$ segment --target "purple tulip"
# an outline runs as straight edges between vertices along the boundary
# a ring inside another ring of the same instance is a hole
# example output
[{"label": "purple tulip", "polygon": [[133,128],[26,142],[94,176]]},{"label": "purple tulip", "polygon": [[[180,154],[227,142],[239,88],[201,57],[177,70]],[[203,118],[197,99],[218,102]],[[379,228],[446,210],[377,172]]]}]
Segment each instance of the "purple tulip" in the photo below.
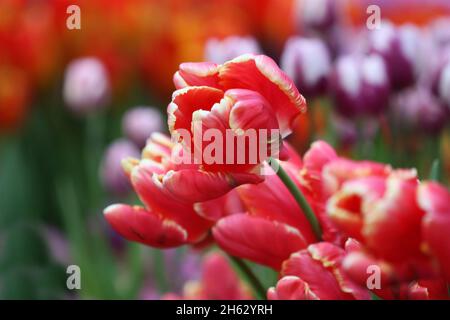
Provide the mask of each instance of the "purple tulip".
[{"label": "purple tulip", "polygon": [[309,39],[297,37],[293,37],[288,40],[284,49],[281,59],[281,67],[286,73],[295,83],[300,92],[307,97],[315,96],[323,94],[327,87],[327,78],[331,69],[330,55],[326,46],[320,39]]},{"label": "purple tulip", "polygon": [[413,129],[420,129],[430,134],[436,134],[441,131],[448,121],[449,117],[449,111],[438,98],[433,95],[429,89],[421,86],[420,86],[400,92],[393,100],[394,113],[398,122],[405,127]]},{"label": "purple tulip", "polygon": [[89,57],[85,58],[80,58],[71,62],[66,69],[64,82],[63,93],[64,100],[67,105],[74,113],[81,114],[85,114],[101,108],[109,101],[110,95],[110,84],[107,71],[101,61],[96,58]]},{"label": "purple tulip", "polygon": [[160,111],[154,108],[148,107],[135,107],[125,113],[122,122],[122,129],[125,135],[140,148],[144,147],[148,138],[149,138],[152,133],[162,131],[164,127],[164,121],[162,115]]},{"label": "purple tulip", "polygon": [[204,52],[205,61],[208,61],[216,63],[221,64],[238,56],[249,53],[258,54],[262,52],[258,43],[256,39],[249,36],[245,37],[237,36],[230,36],[221,40],[214,38],[208,39],[205,45],[205,54]]},{"label": "purple tulip", "polygon": [[390,91],[390,87],[386,68],[382,58],[377,55],[366,55],[368,56],[350,55],[343,56],[338,59],[330,77],[330,86],[337,112],[344,116],[349,117],[364,115],[378,114],[387,108]]},{"label": "purple tulip", "polygon": [[417,53],[420,47],[420,34],[416,27],[408,25],[397,27],[388,22],[383,22],[380,28],[374,30],[369,33],[369,52],[380,54],[383,58],[386,64],[392,88],[397,90],[412,85],[416,79],[418,63]]},{"label": "purple tulip", "polygon": [[101,179],[106,190],[115,195],[125,195],[130,189],[130,184],[122,169],[121,163],[124,158],[131,157],[139,158],[139,150],[134,144],[127,140],[123,139],[119,139],[110,145],[105,152],[100,171]]}]

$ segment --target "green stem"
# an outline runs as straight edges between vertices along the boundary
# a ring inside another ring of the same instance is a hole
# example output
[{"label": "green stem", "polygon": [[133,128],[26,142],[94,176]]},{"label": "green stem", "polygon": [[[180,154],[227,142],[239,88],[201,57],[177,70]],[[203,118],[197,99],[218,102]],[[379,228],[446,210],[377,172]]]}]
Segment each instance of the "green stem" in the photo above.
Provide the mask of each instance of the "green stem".
[{"label": "green stem", "polygon": [[260,299],[264,300],[266,297],[266,291],[260,281],[256,276],[251,269],[242,259],[229,255],[230,258],[238,268],[245,276],[248,283],[252,288],[256,296]]},{"label": "green stem", "polygon": [[432,180],[439,182],[440,174],[440,163],[439,159],[435,159],[433,162],[430,170],[429,179]]},{"label": "green stem", "polygon": [[278,176],[291,193],[302,210],[304,214],[308,220],[318,240],[322,240],[322,231],[319,223],[314,213],[300,189],[297,186],[282,167],[280,163],[275,158],[270,158],[268,162],[276,164],[276,172]]}]

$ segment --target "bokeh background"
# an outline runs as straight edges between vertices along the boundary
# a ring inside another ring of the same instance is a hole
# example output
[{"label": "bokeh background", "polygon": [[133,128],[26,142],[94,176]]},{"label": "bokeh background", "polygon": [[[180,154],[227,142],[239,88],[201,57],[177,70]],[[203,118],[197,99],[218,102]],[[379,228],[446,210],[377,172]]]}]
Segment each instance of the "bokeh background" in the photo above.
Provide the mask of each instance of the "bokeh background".
[{"label": "bokeh background", "polygon": [[[273,58],[295,81],[308,102],[309,112],[299,120],[290,141],[301,154],[312,141],[320,138],[329,142],[342,154],[358,159],[370,159],[404,167],[417,167],[421,179],[431,174],[447,186],[450,173],[450,4],[447,0],[424,1],[414,0],[329,0],[122,0],[0,0],[0,298],[38,299],[121,298],[159,299],[169,293],[177,294],[209,275],[222,262],[204,260],[204,250],[185,248],[161,251],[126,242],[109,228],[103,218],[102,209],[114,202],[138,203],[120,169],[120,158],[137,155],[151,132],[166,131],[166,108],[173,90],[172,77],[181,62],[206,60],[221,63],[243,53],[263,53]],[[73,264],[81,266],[81,290],[68,290],[66,268]],[[374,4],[380,7],[383,26],[372,30],[367,24],[367,7]],[[70,15],[66,9],[74,4],[80,7],[81,29],[68,30],[66,23]],[[276,275],[273,271],[252,265],[267,286],[275,284]]]}]

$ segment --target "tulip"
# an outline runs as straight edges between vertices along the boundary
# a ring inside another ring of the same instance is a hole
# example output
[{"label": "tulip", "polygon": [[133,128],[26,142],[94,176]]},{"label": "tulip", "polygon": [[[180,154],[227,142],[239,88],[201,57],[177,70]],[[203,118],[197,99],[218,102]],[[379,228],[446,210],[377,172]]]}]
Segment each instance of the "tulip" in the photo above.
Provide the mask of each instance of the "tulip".
[{"label": "tulip", "polygon": [[95,58],[87,57],[89,58],[80,58],[71,62],[66,69],[64,82],[63,93],[64,101],[71,110],[77,114],[85,114],[98,109],[104,106],[108,102],[110,93],[110,83],[107,71],[101,61]]},{"label": "tulip", "polygon": [[122,122],[122,129],[125,135],[132,141],[140,148],[144,147],[147,140],[153,132],[161,132],[163,129],[163,121],[161,113],[156,109],[149,107],[135,107],[125,113]]},{"label": "tulip", "polygon": [[122,169],[122,164],[121,166],[122,159],[129,157],[136,157],[139,155],[139,151],[135,145],[127,140],[121,139],[112,143],[107,149],[104,154],[100,170],[101,179],[106,190],[111,193],[117,195],[123,195],[130,191],[130,184]]},{"label": "tulip", "polygon": [[368,300],[370,297],[368,290],[358,285],[354,282],[343,272],[342,265],[342,261],[345,254],[345,250],[327,242],[321,242],[308,246],[308,248],[292,254],[289,259],[284,262],[281,272],[282,277],[275,288],[270,288],[268,292],[268,298],[272,300],[281,299],[316,300]]},{"label": "tulip", "polygon": [[288,39],[281,58],[281,67],[286,73],[295,83],[297,87],[306,97],[324,94],[327,86],[327,78],[331,68],[331,62],[328,50],[324,43],[317,39],[306,39],[298,37]]},{"label": "tulip", "polygon": [[[292,195],[280,179],[274,175],[268,175],[263,183],[255,185],[249,184],[240,186],[235,189],[239,195],[246,213],[228,216],[219,220],[213,229],[214,238],[220,247],[234,256],[245,258],[270,267],[278,271],[283,263],[292,253],[307,247],[308,244],[316,242],[317,238],[308,220]],[[283,168],[298,187],[306,196],[324,231],[323,238],[330,241],[341,241],[325,215],[324,206],[317,188],[321,182],[317,180],[323,165],[337,157],[333,149],[324,142],[320,141],[313,144],[302,161],[286,143],[290,161],[280,163]]]},{"label": "tulip", "polygon": [[246,54],[260,54],[262,51],[256,39],[250,36],[243,37],[237,36],[230,36],[221,40],[216,38],[212,38],[208,39],[205,45],[205,54],[204,52],[205,61],[210,61],[219,64],[225,63],[226,61],[231,60],[241,55]]},{"label": "tulip", "polygon": [[394,262],[398,262],[406,259],[420,257],[420,226],[423,213],[418,206],[415,197],[418,182],[415,171],[393,171],[388,177],[370,176],[363,178],[350,180],[342,184],[338,192],[334,193],[327,203],[327,211],[329,216],[339,229],[348,235],[361,241],[378,257]]},{"label": "tulip", "polygon": [[242,212],[242,206],[239,198],[233,190],[238,175],[213,175],[200,170],[198,166],[181,164],[176,160],[181,149],[166,136],[158,133],[153,133],[143,150],[141,159],[127,158],[122,161],[123,170],[131,182],[133,188],[143,203],[145,207],[133,207],[119,204],[111,206],[105,209],[105,217],[114,229],[128,240],[140,242],[153,247],[164,248],[174,247],[184,244],[201,245],[209,242],[208,233],[211,226],[219,219],[225,216]]},{"label": "tulip", "polygon": [[367,277],[366,270],[369,265],[377,265],[381,271],[383,284],[403,283],[418,279],[436,279],[440,277],[448,277],[449,263],[447,233],[448,223],[446,216],[449,211],[449,193],[445,188],[436,183],[419,184],[414,170],[393,170],[387,176],[375,174],[347,180],[335,189],[328,201],[326,210],[331,220],[338,230],[347,236],[355,238],[361,242],[359,248],[348,254],[343,265],[347,273],[358,283],[362,283]]},{"label": "tulip", "polygon": [[[241,98],[254,98],[257,105],[261,105],[259,109],[269,108],[268,112],[274,114],[279,128],[283,137],[287,136],[292,130],[292,123],[301,113],[306,111],[306,102],[293,83],[278,67],[274,61],[267,56],[246,54],[220,65],[212,63],[184,63],[180,65],[180,70],[174,74],[174,82],[177,89],[187,88],[174,93],[173,102],[175,106],[171,104],[168,109],[169,116],[173,117],[169,123],[173,131],[176,127],[177,113],[187,112],[187,117],[201,107],[205,110],[211,110],[214,104],[220,102],[228,90],[232,91],[227,95],[236,105]],[[195,107],[190,104],[188,99],[192,99],[195,94],[200,100],[200,105]],[[250,93],[231,89],[243,89],[254,92]],[[186,105],[177,106],[177,102],[182,103],[186,101]],[[195,86],[207,86],[207,88],[199,88]],[[256,112],[256,107],[248,108]],[[176,101],[178,97],[182,101]]]},{"label": "tulip", "polygon": [[[195,211],[192,203],[187,203],[175,197],[164,185],[162,178],[170,168],[175,168],[174,164],[170,161],[173,145],[168,137],[160,134],[154,134],[143,151],[143,156],[141,160],[130,158],[123,161],[124,170],[130,180],[132,185],[145,207],[130,206],[121,204],[112,205],[105,209],[104,213],[107,220],[114,229],[125,238],[158,248],[165,248],[174,247],[188,243],[197,243],[205,238],[209,229],[211,222],[199,216]],[[186,186],[178,185],[185,188]]]},{"label": "tulip", "polygon": [[360,115],[365,115],[378,114],[385,110],[388,104],[390,89],[388,76],[385,64],[379,56],[372,54],[366,56],[352,55],[348,55],[338,58],[335,67],[330,76],[330,83],[331,93],[335,102],[337,112],[346,117],[352,117]]},{"label": "tulip", "polygon": [[417,68],[417,58],[416,54],[420,45],[420,36],[418,30],[411,25],[405,25],[400,27],[396,27],[388,22],[383,22],[380,28],[374,30],[369,33],[370,52],[379,54],[385,61],[391,84],[394,89],[398,90],[413,84],[416,78]]},{"label": "tulip", "polygon": [[[261,168],[262,162],[270,156],[283,158],[286,153],[279,141],[291,132],[294,120],[306,109],[306,103],[291,80],[278,68],[274,61],[265,56],[246,54],[220,65],[209,63],[186,63],[180,65],[180,70],[174,74],[174,82],[178,90],[174,92],[172,100],[168,107],[169,129],[173,137],[181,142],[187,159],[200,164],[205,173],[212,175],[233,175],[232,185],[237,186],[244,183],[254,183],[263,181],[258,172]],[[244,142],[244,145],[235,143],[238,137],[244,137],[249,133],[255,133],[256,141]],[[219,134],[211,141],[204,141],[203,132]],[[269,139],[260,138],[263,132],[272,133]],[[197,184],[199,194],[202,186]],[[209,199],[202,198],[195,201],[204,201]],[[179,194],[183,199],[187,194]],[[196,138],[200,136],[200,144]],[[269,152],[264,154],[263,149]]]},{"label": "tulip", "polygon": [[430,134],[437,134],[444,128],[447,123],[449,118],[450,110],[444,105],[425,87],[418,87],[404,91],[403,91],[397,96],[394,102],[394,106],[396,117],[400,123],[409,128],[418,129]]}]

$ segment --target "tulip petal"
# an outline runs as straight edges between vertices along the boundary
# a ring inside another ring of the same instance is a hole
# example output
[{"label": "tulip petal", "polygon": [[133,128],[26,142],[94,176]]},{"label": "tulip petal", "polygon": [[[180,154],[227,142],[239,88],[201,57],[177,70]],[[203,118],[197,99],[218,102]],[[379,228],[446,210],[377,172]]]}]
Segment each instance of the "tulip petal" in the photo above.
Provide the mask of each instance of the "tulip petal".
[{"label": "tulip petal", "polygon": [[369,203],[380,198],[385,193],[385,179],[375,176],[351,180],[344,183],[340,190],[333,195],[327,202],[327,214],[337,228],[346,235],[361,241],[363,237],[361,233],[364,223],[363,208],[365,203]]},{"label": "tulip petal", "polygon": [[273,287],[268,290],[267,295],[268,300],[318,300],[318,298],[310,289],[307,283],[295,276],[286,276],[279,280],[275,288]]},{"label": "tulip petal", "polygon": [[192,203],[184,202],[180,199],[176,197],[164,186],[163,181],[165,176],[164,173],[156,173],[151,160],[142,160],[139,165],[133,169],[131,176],[131,181],[136,192],[141,200],[148,209],[158,213],[167,219],[173,220],[187,230],[190,243],[194,243],[203,239],[212,223],[204,219],[197,215],[193,208]]},{"label": "tulip petal", "polygon": [[213,229],[213,234],[216,241],[221,248],[232,255],[243,258],[271,267],[277,270],[280,269],[282,262],[288,258],[291,253],[306,247],[307,243],[301,233],[296,229],[285,224],[269,221],[262,218],[250,216],[246,214],[236,214],[220,220]]},{"label": "tulip petal", "polygon": [[311,144],[311,148],[305,153],[303,161],[304,165],[300,173],[300,176],[304,186],[315,193],[319,199],[322,193],[322,170],[325,165],[333,160],[337,159],[337,155],[333,148],[330,145],[323,141],[317,141]]},{"label": "tulip petal", "polygon": [[370,161],[356,161],[340,158],[332,161],[325,165],[322,172],[322,178],[325,195],[330,195],[337,191],[345,181],[357,178],[372,176],[387,177],[390,173],[392,171],[390,166],[383,164]]},{"label": "tulip petal", "polygon": [[188,236],[187,231],[175,222],[171,220],[165,219],[158,215],[139,207],[134,207],[119,204],[110,206],[105,209],[104,214],[106,219],[115,231],[128,240],[142,243],[157,248],[167,248],[179,246],[185,243]]},{"label": "tulip petal", "polygon": [[258,175],[250,173],[236,173],[210,172],[198,170],[182,170],[178,171],[170,171],[166,173],[162,179],[162,183],[165,189],[170,192],[173,198],[189,203],[201,202],[211,200],[222,196],[239,185],[249,183],[253,184],[262,182],[263,178]]},{"label": "tulip petal", "polygon": [[283,267],[281,272],[283,276],[297,276],[308,285],[313,294],[322,300],[336,300],[347,299],[349,298],[341,289],[332,271],[326,269],[321,262],[313,259],[306,250],[302,250],[302,251],[292,254],[290,258],[283,263]]},{"label": "tulip petal", "polygon": [[[230,113],[229,122],[229,127],[238,133],[248,134],[250,130],[255,133],[257,141],[245,147],[249,149],[257,155],[259,164],[264,161],[269,157],[279,158],[283,148],[283,145],[277,119],[275,114],[266,99],[258,93],[254,91],[242,89],[232,89],[225,92],[225,96],[234,102]],[[262,154],[261,146],[264,144],[266,150],[266,154]],[[245,152],[245,150],[238,150],[236,152]]]},{"label": "tulip petal", "polygon": [[429,183],[425,183],[418,188],[418,201],[420,206],[426,213],[422,223],[423,236],[429,250],[438,260],[441,270],[447,281],[450,281],[450,196],[450,192],[444,187],[436,183],[431,182]]},{"label": "tulip petal", "polygon": [[245,209],[235,188],[225,195],[216,199],[211,200],[203,202],[195,203],[194,206],[195,211],[202,217],[209,220],[213,221],[217,221],[222,218],[233,214],[240,213],[244,213]]},{"label": "tulip petal", "polygon": [[215,88],[204,86],[197,86],[195,87],[188,87],[175,91],[172,96],[172,100],[167,109],[169,130],[172,135],[176,129],[183,129],[189,131],[191,130],[192,114],[198,110],[211,110],[214,104],[219,102],[223,97],[223,91]]},{"label": "tulip petal", "polygon": [[175,85],[177,89],[179,89],[190,86],[207,86],[217,88],[221,88],[219,87],[218,68],[219,66],[217,64],[208,62],[201,62],[197,63],[182,63],[179,68],[179,71],[176,72],[173,79]]},{"label": "tulip petal", "polygon": [[306,103],[304,98],[298,91],[292,81],[283,73],[272,59],[263,55],[246,54],[229,61],[220,67],[219,75],[220,83],[225,90],[230,89],[248,89],[258,92],[265,97],[272,107],[277,117],[282,136],[284,137],[291,133],[291,129],[294,121],[297,116],[306,111]]},{"label": "tulip petal", "polygon": [[395,276],[394,271],[391,266],[385,262],[381,260],[377,260],[363,252],[362,250],[355,250],[346,255],[342,263],[343,269],[348,276],[354,281],[359,284],[363,286],[367,286],[367,280],[370,275],[367,271],[371,268],[377,267],[380,272],[380,284],[382,288],[388,286],[393,281]]},{"label": "tulip petal", "polygon": [[[258,216],[272,221],[276,221],[287,224],[296,228],[301,231],[303,236],[308,243],[317,241],[310,224],[308,220],[297,203],[295,199],[277,175],[267,175],[264,182],[254,185],[246,185],[240,186],[237,190],[245,206],[251,215]],[[284,169],[288,171],[286,166],[283,162]]]},{"label": "tulip petal", "polygon": [[374,252],[376,256],[391,262],[398,262],[420,256],[421,230],[421,221],[424,213],[418,206],[416,199],[416,191],[418,183],[417,178],[413,172],[403,171],[394,171],[386,180],[386,190],[383,197],[366,205],[364,209],[365,213],[365,220],[362,232],[366,245]]},{"label": "tulip petal", "polygon": [[323,242],[310,245],[306,250],[304,250],[293,254],[283,265],[282,274],[297,276],[307,283],[314,294],[321,299],[358,299],[358,300],[370,298],[368,290],[360,286],[347,277],[343,271],[341,266],[345,251],[337,246],[327,242]]}]

